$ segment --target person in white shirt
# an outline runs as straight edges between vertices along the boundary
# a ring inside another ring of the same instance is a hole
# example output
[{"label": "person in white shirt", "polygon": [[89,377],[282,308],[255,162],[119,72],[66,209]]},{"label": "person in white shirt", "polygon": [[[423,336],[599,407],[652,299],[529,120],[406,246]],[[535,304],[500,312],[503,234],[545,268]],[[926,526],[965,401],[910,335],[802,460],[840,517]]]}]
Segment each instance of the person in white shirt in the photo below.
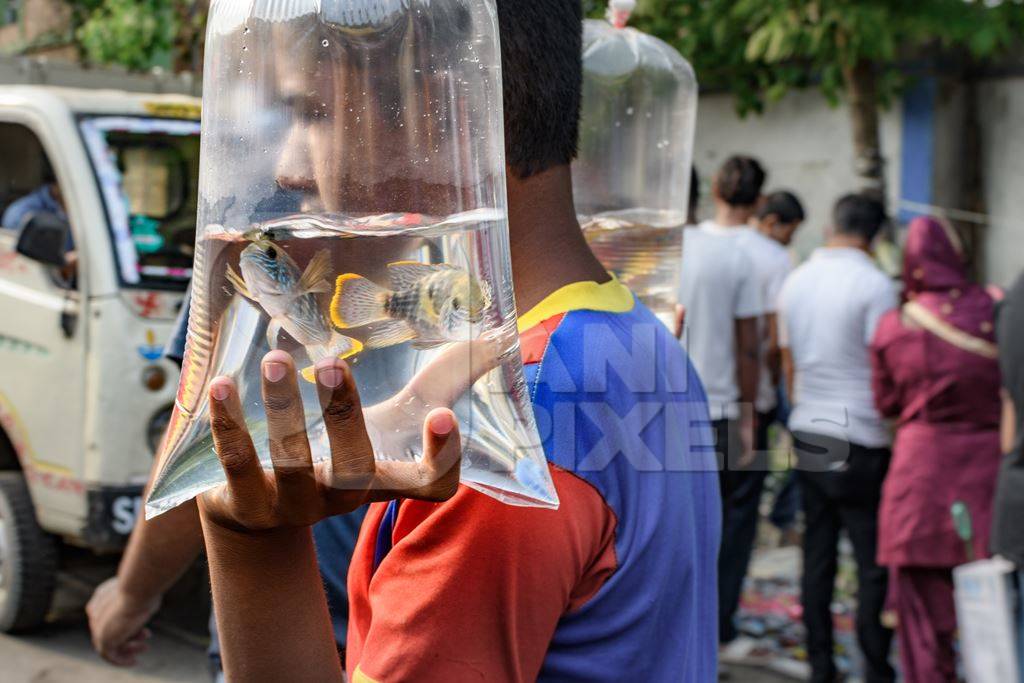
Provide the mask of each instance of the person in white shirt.
[{"label": "person in white shirt", "polygon": [[876,267],[868,251],[885,221],[884,207],[877,200],[861,195],[847,195],[835,205],[832,231],[826,244],[786,279],[779,300],[778,315],[783,364],[793,408],[788,424],[793,436],[806,520],[803,550],[802,602],[813,681],[834,681],[837,673],[834,665],[831,606],[837,566],[837,542],[844,527],[853,545],[858,571],[857,635],[865,660],[867,681],[895,681],[895,673],[889,661],[892,632],[880,623],[887,590],[887,572],[875,562],[877,539],[877,512],[882,486],[890,460],[891,431],[873,405],[869,346],[881,316],[899,303],[893,282]]},{"label": "person in white shirt", "polygon": [[[720,584],[723,602],[720,617],[726,624],[726,636],[731,629],[748,569],[760,516],[760,503],[766,479],[771,467],[769,460],[769,428],[775,421],[780,371],[776,329],[776,301],[784,281],[792,269],[792,260],[787,249],[769,235],[788,229],[790,238],[804,218],[803,208],[791,192],[772,193],[763,199],[750,223],[751,227],[737,228],[738,242],[749,258],[753,278],[762,299],[762,315],[758,322],[760,372],[754,405],[753,450],[743,463],[742,471],[732,473],[728,504],[730,518],[735,521],[733,538],[725,544],[730,556],[721,568]],[[720,653],[723,661],[746,657],[751,644],[747,638],[737,638]]]},{"label": "person in white shirt", "polygon": [[[755,448],[766,459],[771,449],[768,440],[770,427],[777,422],[785,425],[788,418],[788,401],[782,397],[781,353],[778,344],[777,311],[777,299],[783,283],[793,268],[793,259],[787,248],[805,219],[805,211],[798,197],[790,191],[776,191],[769,194],[759,208],[753,222],[753,237],[748,241],[757,264],[765,301],[762,331],[761,375],[756,403],[756,416]],[[783,540],[799,537],[795,528],[800,504],[796,476],[789,472],[776,496],[769,520],[783,532]],[[753,515],[757,513],[764,481],[753,495]],[[766,461],[766,469],[771,469]]]},{"label": "person in white shirt", "polygon": [[677,330],[706,389],[721,466],[720,476],[723,504],[723,531],[719,562],[719,632],[722,645],[735,640],[737,633],[733,623],[757,525],[756,506],[751,520],[748,479],[764,476],[750,467],[753,437],[753,407],[758,390],[760,343],[758,324],[763,312],[762,292],[752,258],[742,244],[748,224],[760,202],[765,173],[759,162],[748,157],[733,157],[726,161],[713,180],[715,219],[685,230],[679,305],[685,312],[685,326],[681,317]]},{"label": "person in white shirt", "polygon": [[787,244],[805,218],[803,207],[795,195],[789,192],[776,192],[768,195],[758,210],[753,227],[743,231],[741,242],[753,260],[755,275],[761,289],[763,300],[761,373],[755,407],[757,414],[758,438],[754,446],[760,450],[767,449],[767,429],[775,419],[774,412],[778,404],[778,388],[781,375],[781,356],[778,344],[777,318],[776,314],[778,298],[785,280],[794,267],[791,255],[775,235],[787,235]]}]

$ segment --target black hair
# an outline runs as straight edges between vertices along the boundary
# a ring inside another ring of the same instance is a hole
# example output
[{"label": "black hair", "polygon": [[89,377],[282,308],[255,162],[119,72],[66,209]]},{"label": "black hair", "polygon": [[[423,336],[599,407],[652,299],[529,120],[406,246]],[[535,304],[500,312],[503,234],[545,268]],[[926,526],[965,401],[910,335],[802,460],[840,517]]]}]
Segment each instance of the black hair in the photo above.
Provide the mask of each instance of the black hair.
[{"label": "black hair", "polygon": [[772,215],[776,216],[780,223],[785,224],[802,223],[805,219],[805,211],[799,199],[792,193],[788,191],[776,191],[767,196],[764,202],[757,212],[757,217],[762,220]]},{"label": "black hair", "polygon": [[848,194],[838,200],[833,210],[833,222],[836,233],[860,237],[868,243],[872,242],[881,230],[887,219],[884,206],[878,199],[862,194]]},{"label": "black hair", "polygon": [[760,162],[752,157],[736,155],[726,160],[720,169],[716,177],[716,190],[718,197],[731,206],[738,207],[746,207],[755,205],[760,197],[762,188],[766,179],[766,173]]},{"label": "black hair", "polygon": [[582,0],[498,0],[497,7],[501,47],[505,125],[506,161],[513,173],[520,178],[527,178],[556,166],[570,164],[577,154],[582,84]]}]

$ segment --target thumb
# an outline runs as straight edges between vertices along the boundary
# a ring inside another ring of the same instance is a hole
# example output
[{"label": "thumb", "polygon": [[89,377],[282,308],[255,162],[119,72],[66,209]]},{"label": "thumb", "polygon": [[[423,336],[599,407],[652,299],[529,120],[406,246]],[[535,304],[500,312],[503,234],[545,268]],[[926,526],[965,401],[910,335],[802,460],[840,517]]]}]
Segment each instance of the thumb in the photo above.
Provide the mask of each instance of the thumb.
[{"label": "thumb", "polygon": [[453,412],[445,407],[431,412],[425,420],[423,431],[423,459],[419,462],[405,462],[381,461],[377,463],[374,487],[370,494],[370,500],[388,500],[399,497],[440,502],[451,498],[458,489],[461,461],[461,440],[457,420]]},{"label": "thumb", "polygon": [[428,469],[429,476],[439,484],[443,490],[451,489],[453,494],[458,485],[461,461],[461,437],[456,417],[450,409],[438,409],[431,412],[425,420],[423,438],[424,457],[421,464]]},{"label": "thumb", "polygon": [[499,365],[503,349],[512,348],[514,340],[494,333],[489,333],[476,340],[454,344],[440,354],[422,369],[409,383],[407,390],[428,405],[451,406],[476,383],[475,382]]}]

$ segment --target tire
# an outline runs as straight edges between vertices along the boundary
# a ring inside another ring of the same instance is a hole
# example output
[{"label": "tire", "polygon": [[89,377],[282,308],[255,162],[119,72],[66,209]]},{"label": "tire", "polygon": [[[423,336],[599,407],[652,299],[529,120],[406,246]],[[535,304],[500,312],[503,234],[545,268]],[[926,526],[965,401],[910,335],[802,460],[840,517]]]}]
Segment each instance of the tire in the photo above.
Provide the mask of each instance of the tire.
[{"label": "tire", "polygon": [[58,546],[55,538],[42,530],[37,522],[30,494],[24,478],[20,472],[0,472],[0,632],[10,633],[30,630],[42,625],[50,608],[55,587],[58,562]]}]

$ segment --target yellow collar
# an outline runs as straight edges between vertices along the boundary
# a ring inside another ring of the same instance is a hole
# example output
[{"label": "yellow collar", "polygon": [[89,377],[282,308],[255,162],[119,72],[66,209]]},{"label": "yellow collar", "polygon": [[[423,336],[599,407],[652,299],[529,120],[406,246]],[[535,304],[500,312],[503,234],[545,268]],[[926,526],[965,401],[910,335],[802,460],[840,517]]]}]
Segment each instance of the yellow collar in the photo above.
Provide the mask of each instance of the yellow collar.
[{"label": "yellow collar", "polygon": [[592,281],[577,282],[564,286],[551,294],[530,310],[518,318],[518,328],[521,333],[554,316],[576,310],[590,310],[617,313],[624,313],[633,309],[635,302],[632,292],[613,276],[610,281],[602,284]]}]

